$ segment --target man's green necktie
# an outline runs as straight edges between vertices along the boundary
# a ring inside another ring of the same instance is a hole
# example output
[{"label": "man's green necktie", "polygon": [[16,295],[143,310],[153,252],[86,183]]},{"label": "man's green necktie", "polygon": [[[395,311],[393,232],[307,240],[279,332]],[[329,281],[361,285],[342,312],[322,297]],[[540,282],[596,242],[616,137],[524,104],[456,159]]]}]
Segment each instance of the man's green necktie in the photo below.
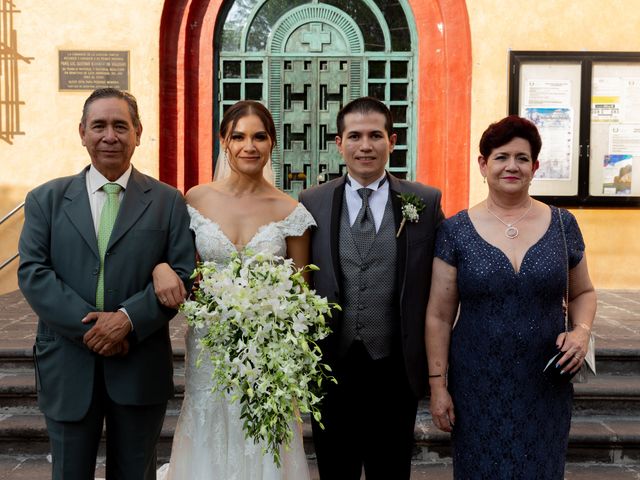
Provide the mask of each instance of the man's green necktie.
[{"label": "man's green necktie", "polygon": [[98,311],[103,311],[104,307],[104,263],[105,253],[118,212],[120,202],[119,198],[119,194],[122,189],[121,186],[115,183],[108,183],[103,185],[102,189],[107,195],[107,199],[104,205],[101,213],[97,239],[100,258],[100,267],[96,292],[96,307]]}]

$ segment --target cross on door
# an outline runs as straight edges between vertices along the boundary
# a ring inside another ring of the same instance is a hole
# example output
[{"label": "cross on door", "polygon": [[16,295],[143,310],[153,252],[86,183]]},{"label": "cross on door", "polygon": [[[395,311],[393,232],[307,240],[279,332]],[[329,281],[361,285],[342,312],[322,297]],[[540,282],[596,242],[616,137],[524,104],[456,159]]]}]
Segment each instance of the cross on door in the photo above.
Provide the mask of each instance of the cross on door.
[{"label": "cross on door", "polygon": [[331,43],[331,33],[322,31],[322,24],[314,23],[309,26],[309,31],[303,33],[301,43],[309,45],[309,51],[314,52],[322,52],[325,44]]}]

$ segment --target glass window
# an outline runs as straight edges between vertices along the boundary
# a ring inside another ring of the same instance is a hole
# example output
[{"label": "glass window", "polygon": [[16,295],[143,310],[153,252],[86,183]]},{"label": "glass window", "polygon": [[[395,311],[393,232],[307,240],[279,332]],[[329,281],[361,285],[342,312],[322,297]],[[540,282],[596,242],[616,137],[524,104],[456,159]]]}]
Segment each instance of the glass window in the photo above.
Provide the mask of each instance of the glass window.
[{"label": "glass window", "polygon": [[406,79],[408,72],[408,61],[391,61],[391,78],[398,79]]},{"label": "glass window", "polygon": [[391,154],[389,164],[391,168],[406,168],[407,164],[407,151],[403,150],[395,149]]},{"label": "glass window", "polygon": [[223,78],[241,78],[241,61],[223,61]]},{"label": "glass window", "polygon": [[251,79],[261,79],[263,76],[263,61],[247,61],[245,64],[245,68],[246,78]]},{"label": "glass window", "polygon": [[240,51],[241,35],[247,19],[255,5],[262,0],[244,0],[240,1],[230,2],[231,6],[224,20],[221,41],[221,51]]},{"label": "glass window", "polygon": [[368,61],[368,78],[385,79],[386,77],[386,61]]},{"label": "glass window", "polygon": [[376,98],[382,101],[385,101],[385,84],[383,83],[370,83],[368,86],[368,95]]},{"label": "glass window", "polygon": [[247,83],[245,86],[245,99],[262,101],[262,93],[263,89],[262,87],[262,83]]},{"label": "glass window", "polygon": [[[257,13],[250,27],[247,37],[246,47],[248,51],[265,51],[268,39],[273,27],[280,17],[290,10],[299,6],[311,2],[308,0],[268,0],[260,9]],[[255,3],[256,0],[250,0],[246,3]],[[246,15],[244,19],[246,23]]]},{"label": "glass window", "polygon": [[240,83],[225,83],[223,89],[223,96],[224,100],[240,100]]},{"label": "glass window", "polygon": [[[266,47],[268,39],[273,27],[280,17],[288,11],[301,5],[311,3],[311,0],[266,0],[257,13],[250,27],[246,45],[248,51],[263,51]],[[363,35],[366,51],[385,51],[383,30],[374,14],[363,0],[324,0],[323,3],[337,7],[348,14],[358,25]],[[254,8],[261,0],[244,0],[233,2],[224,21],[221,42],[222,51],[239,51],[241,42],[240,37],[244,27]],[[411,51],[411,36],[404,12],[398,0],[374,0],[387,22],[391,37],[391,47],[393,51]]]},{"label": "glass window", "polygon": [[396,0],[376,0],[376,3],[379,7],[388,23],[388,26],[391,33],[392,51],[411,51],[411,37],[405,14],[400,3]]},{"label": "glass window", "polygon": [[390,86],[391,93],[390,98],[393,101],[403,100],[407,100],[407,83],[392,83]]},{"label": "glass window", "polygon": [[407,106],[391,105],[390,108],[394,122],[395,123],[406,123],[407,121],[406,116]]},{"label": "glass window", "polygon": [[383,32],[375,16],[369,7],[361,0],[324,0],[324,3],[337,7],[345,12],[356,22],[360,29],[364,39],[366,51],[384,51],[385,48]]}]

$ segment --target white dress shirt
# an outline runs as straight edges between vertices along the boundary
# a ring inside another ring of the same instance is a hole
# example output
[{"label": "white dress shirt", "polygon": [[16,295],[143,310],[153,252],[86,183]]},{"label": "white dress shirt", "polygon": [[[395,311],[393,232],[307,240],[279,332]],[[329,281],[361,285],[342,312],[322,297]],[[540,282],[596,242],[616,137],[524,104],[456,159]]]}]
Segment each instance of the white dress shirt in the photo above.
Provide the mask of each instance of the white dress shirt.
[{"label": "white dress shirt", "polygon": [[350,225],[353,226],[362,205],[362,199],[358,193],[358,189],[365,187],[373,190],[368,201],[373,216],[376,232],[380,229],[389,194],[389,182],[385,181],[380,185],[381,181],[386,177],[386,171],[381,177],[367,185],[362,185],[348,174],[348,181],[345,185],[345,195],[348,209]]},{"label": "white dress shirt", "polygon": [[116,183],[123,187],[118,196],[121,202],[132,171],[132,165],[117,179],[113,182],[111,182],[107,179],[91,164],[86,176],[86,184],[95,231],[97,237],[102,209],[107,200],[107,194],[101,188],[107,183]]}]

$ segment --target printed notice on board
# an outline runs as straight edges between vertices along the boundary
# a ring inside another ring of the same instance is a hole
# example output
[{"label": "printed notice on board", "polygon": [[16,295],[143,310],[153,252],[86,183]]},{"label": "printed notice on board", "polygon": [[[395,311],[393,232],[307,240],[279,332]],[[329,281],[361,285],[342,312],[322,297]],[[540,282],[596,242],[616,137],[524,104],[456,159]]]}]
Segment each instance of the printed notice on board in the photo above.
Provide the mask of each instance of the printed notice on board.
[{"label": "printed notice on board", "polygon": [[521,115],[530,120],[537,126],[542,139],[542,148],[539,155],[540,168],[536,172],[534,180],[570,180],[572,172],[573,133],[573,120],[574,114],[571,105],[571,81],[563,79],[531,79],[526,82],[524,94],[524,103]]},{"label": "printed notice on board", "polygon": [[59,55],[59,90],[93,90],[97,88],[110,87],[125,90],[129,90],[129,51],[64,51],[60,50]]},{"label": "printed notice on board", "polygon": [[555,180],[570,180],[572,171],[573,129],[573,109],[568,108],[525,108],[524,117],[532,121],[538,128],[542,141],[542,148],[538,157],[540,166],[535,175],[534,179]]},{"label": "printed notice on board", "polygon": [[621,111],[622,123],[640,123],[640,78],[630,78],[622,78],[622,92]]},{"label": "printed notice on board", "polygon": [[592,95],[591,116],[592,122],[609,123],[615,123],[620,121],[620,107],[621,85],[621,79],[616,77],[599,77],[593,79],[592,86]]},{"label": "printed notice on board", "polygon": [[609,154],[604,156],[603,169],[603,194],[610,195],[630,195],[633,184],[633,159],[640,159],[640,125],[627,125],[618,124],[609,126]]},{"label": "printed notice on board", "polygon": [[569,107],[571,103],[571,82],[568,80],[554,79],[531,79],[526,82],[524,94],[524,107]]},{"label": "printed notice on board", "polygon": [[605,123],[640,123],[640,78],[632,77],[597,77],[593,79],[591,116],[592,122]]}]

